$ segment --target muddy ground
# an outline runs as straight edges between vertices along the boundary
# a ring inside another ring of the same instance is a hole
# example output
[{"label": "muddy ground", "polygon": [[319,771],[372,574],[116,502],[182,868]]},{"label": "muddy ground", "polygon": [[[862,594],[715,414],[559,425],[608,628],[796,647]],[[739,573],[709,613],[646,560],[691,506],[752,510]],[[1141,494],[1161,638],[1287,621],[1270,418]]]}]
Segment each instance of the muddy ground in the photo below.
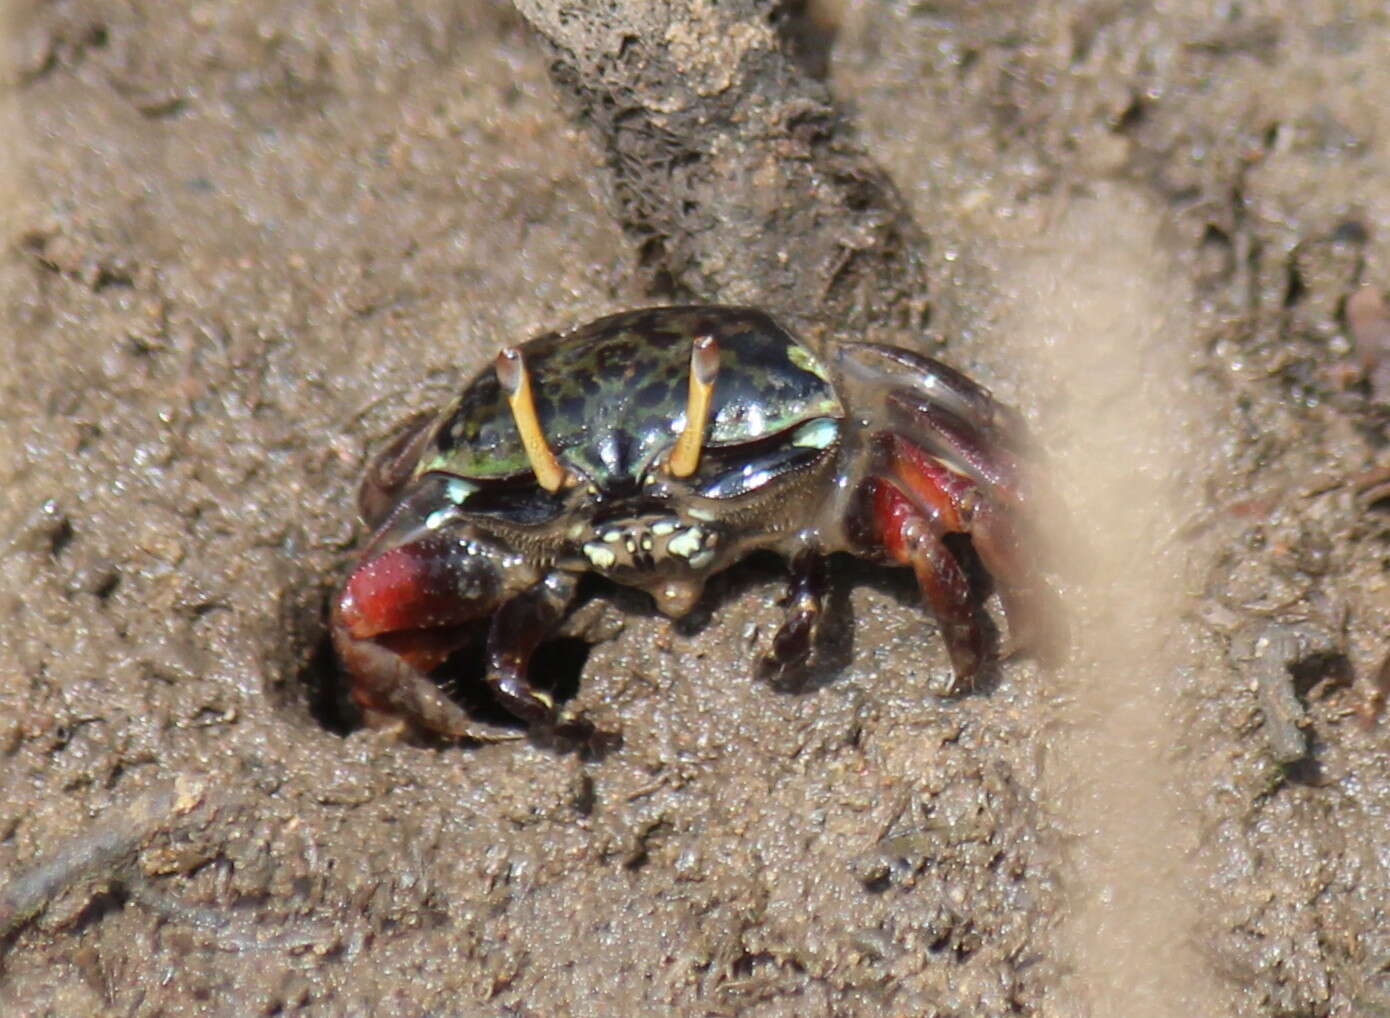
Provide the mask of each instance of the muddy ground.
[{"label": "muddy ground", "polygon": [[583,659],[572,703],[624,735],[621,749],[594,760],[519,741],[484,748],[410,744],[359,728],[340,706],[323,626],[326,597],[360,542],[352,498],[366,455],[405,413],[434,404],[506,340],[652,299],[655,276],[616,206],[608,155],[547,77],[554,56],[503,3],[113,3],[12,1],[0,117],[0,337],[4,340],[0,512],[0,1010],[21,1015],[1215,1015],[1310,1018],[1390,1015],[1390,723],[1375,720],[1377,672],[1390,644],[1390,499],[1386,495],[1390,322],[1375,300],[1390,282],[1390,19],[1381,2],[823,4],[785,22],[923,228],[931,317],[901,344],[936,349],[1020,407],[1036,432],[1058,489],[1056,581],[1072,610],[1072,653],[1054,670],[1017,658],[972,694],[943,698],[944,652],[902,577],[839,563],[837,624],[820,669],[800,692],[772,690],[750,677],[755,644],[777,623],[781,576],[763,564],[736,573],[701,624],[673,628],[633,597],[604,610],[611,633]]}]

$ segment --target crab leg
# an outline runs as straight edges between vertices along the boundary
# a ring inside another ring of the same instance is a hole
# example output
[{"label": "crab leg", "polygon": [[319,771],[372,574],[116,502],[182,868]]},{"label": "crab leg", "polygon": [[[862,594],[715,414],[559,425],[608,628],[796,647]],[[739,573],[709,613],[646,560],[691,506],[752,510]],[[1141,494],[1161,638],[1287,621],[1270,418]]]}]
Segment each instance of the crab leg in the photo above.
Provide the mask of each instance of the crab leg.
[{"label": "crab leg", "polygon": [[943,405],[973,429],[983,433],[993,444],[1013,449],[1022,443],[1023,429],[1014,412],[994,399],[988,390],[957,370],[943,363],[901,348],[870,343],[846,342],[837,347],[836,361],[849,382],[868,391],[890,390],[915,394],[925,401]]},{"label": "crab leg", "polygon": [[985,650],[985,638],[968,579],[956,558],[941,540],[945,531],[939,522],[921,508],[891,481],[883,478],[869,478],[861,487],[861,510],[867,517],[868,529],[891,560],[913,567],[923,598],[939,622],[958,682],[969,682],[977,672]]},{"label": "crab leg", "polygon": [[536,647],[555,631],[573,597],[577,582],[573,575],[553,571],[539,582],[503,604],[492,619],[488,637],[488,672],[486,681],[499,701],[512,713],[533,726],[549,726],[555,722],[555,705],[549,694],[532,686],[527,677],[528,665]]},{"label": "crab leg", "polygon": [[949,460],[963,464],[965,469],[998,496],[1016,503],[1023,499],[1020,481],[1020,467],[1014,455],[961,417],[915,393],[904,391],[893,391],[888,394],[886,400],[891,419],[917,444]]},{"label": "crab leg", "polygon": [[402,488],[410,478],[415,464],[432,433],[430,428],[433,418],[431,414],[417,414],[408,419],[398,430],[384,450],[378,454],[366,473],[358,490],[358,508],[363,521],[374,529],[385,521],[395,507]]},{"label": "crab leg", "polygon": [[937,533],[967,533],[986,568],[996,582],[1010,626],[1013,645],[1034,650],[1046,657],[1055,655],[1055,636],[1044,623],[1047,590],[1020,549],[1021,543],[1011,505],[985,498],[975,480],[949,467],[899,435],[887,435],[884,440],[886,472],[926,517],[931,519]]},{"label": "crab leg", "polygon": [[815,550],[803,549],[794,556],[791,563],[791,579],[784,621],[774,636],[768,652],[761,661],[760,674],[774,681],[804,663],[813,648],[822,610],[823,599],[828,585],[824,557]]}]

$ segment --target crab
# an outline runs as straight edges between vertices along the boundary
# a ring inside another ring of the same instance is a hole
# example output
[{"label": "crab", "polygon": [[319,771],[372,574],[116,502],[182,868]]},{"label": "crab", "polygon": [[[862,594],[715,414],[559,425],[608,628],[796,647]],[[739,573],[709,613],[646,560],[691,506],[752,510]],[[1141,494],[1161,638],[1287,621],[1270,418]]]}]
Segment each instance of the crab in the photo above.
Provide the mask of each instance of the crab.
[{"label": "crab", "polygon": [[950,535],[966,535],[1000,595],[1014,645],[1040,644],[1042,586],[1026,552],[1021,428],[1016,415],[965,375],[935,360],[893,346],[856,342],[835,343],[823,359],[766,311],[748,307],[680,306],[626,311],[506,348],[437,414],[410,421],[369,466],[358,506],[373,535],[333,601],[330,630],[352,697],[370,720],[398,719],[445,737],[476,740],[498,736],[451,697],[430,675],[485,627],[485,683],[501,706],[533,730],[557,731],[566,724],[551,694],[531,683],[527,669],[536,647],[558,632],[587,572],[647,593],[665,616],[681,617],[698,602],[708,579],[756,550],[771,550],[790,563],[785,616],[758,665],[762,675],[776,680],[804,667],[816,643],[827,584],[826,556],[836,553],[910,567],[945,642],[957,683],[970,683],[986,659],[989,641],[980,597]]}]

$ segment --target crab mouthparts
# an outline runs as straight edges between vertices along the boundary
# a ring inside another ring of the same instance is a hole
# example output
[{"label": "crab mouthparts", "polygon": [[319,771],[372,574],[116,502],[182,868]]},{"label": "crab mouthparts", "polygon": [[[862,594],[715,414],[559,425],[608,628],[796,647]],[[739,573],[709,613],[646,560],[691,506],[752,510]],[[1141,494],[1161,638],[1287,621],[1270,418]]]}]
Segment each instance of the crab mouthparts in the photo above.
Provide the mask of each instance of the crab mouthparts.
[{"label": "crab mouthparts", "polygon": [[580,550],[593,568],[608,575],[701,572],[715,561],[721,533],[713,527],[683,520],[668,513],[613,517],[606,522],[595,522],[592,538],[584,542]]}]

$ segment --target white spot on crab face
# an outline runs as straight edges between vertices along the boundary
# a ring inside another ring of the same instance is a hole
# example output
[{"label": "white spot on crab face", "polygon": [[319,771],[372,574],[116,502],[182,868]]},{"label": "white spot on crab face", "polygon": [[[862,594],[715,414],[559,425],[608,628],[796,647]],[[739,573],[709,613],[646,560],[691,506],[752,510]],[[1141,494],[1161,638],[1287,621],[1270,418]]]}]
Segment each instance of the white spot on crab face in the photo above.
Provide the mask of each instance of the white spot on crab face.
[{"label": "white spot on crab face", "polygon": [[797,430],[792,439],[792,444],[797,447],[805,448],[824,449],[829,447],[837,440],[839,432],[839,423],[832,418],[823,418],[808,423]]},{"label": "white spot on crab face", "polygon": [[711,522],[716,518],[714,514],[706,510],[697,508],[691,508],[686,511],[689,516],[694,519],[706,522]]},{"label": "white spot on crab face", "polygon": [[477,486],[468,482],[455,478],[448,481],[445,486],[445,496],[456,505],[461,505],[471,493],[477,490]]},{"label": "white spot on crab face", "polygon": [[660,537],[666,536],[674,532],[677,528],[678,522],[672,519],[663,519],[655,522],[651,525],[650,530],[653,535]]},{"label": "white spot on crab face", "polygon": [[667,544],[667,550],[669,554],[689,560],[701,550],[704,536],[703,530],[698,527],[691,527],[669,540]]},{"label": "white spot on crab face", "polygon": [[617,543],[622,537],[622,531],[615,529],[608,529],[600,536],[604,542],[611,543]]},{"label": "white spot on crab face", "polygon": [[451,506],[433,511],[424,521],[424,527],[430,530],[434,530],[438,529],[448,522],[454,517],[455,511]]},{"label": "white spot on crab face", "polygon": [[583,551],[591,563],[598,569],[607,569],[616,565],[617,557],[614,551],[602,543],[590,541],[583,546]]},{"label": "white spot on crab face", "polygon": [[699,570],[705,568],[714,560],[715,554],[713,550],[707,548],[690,557],[688,561],[691,568]]}]

